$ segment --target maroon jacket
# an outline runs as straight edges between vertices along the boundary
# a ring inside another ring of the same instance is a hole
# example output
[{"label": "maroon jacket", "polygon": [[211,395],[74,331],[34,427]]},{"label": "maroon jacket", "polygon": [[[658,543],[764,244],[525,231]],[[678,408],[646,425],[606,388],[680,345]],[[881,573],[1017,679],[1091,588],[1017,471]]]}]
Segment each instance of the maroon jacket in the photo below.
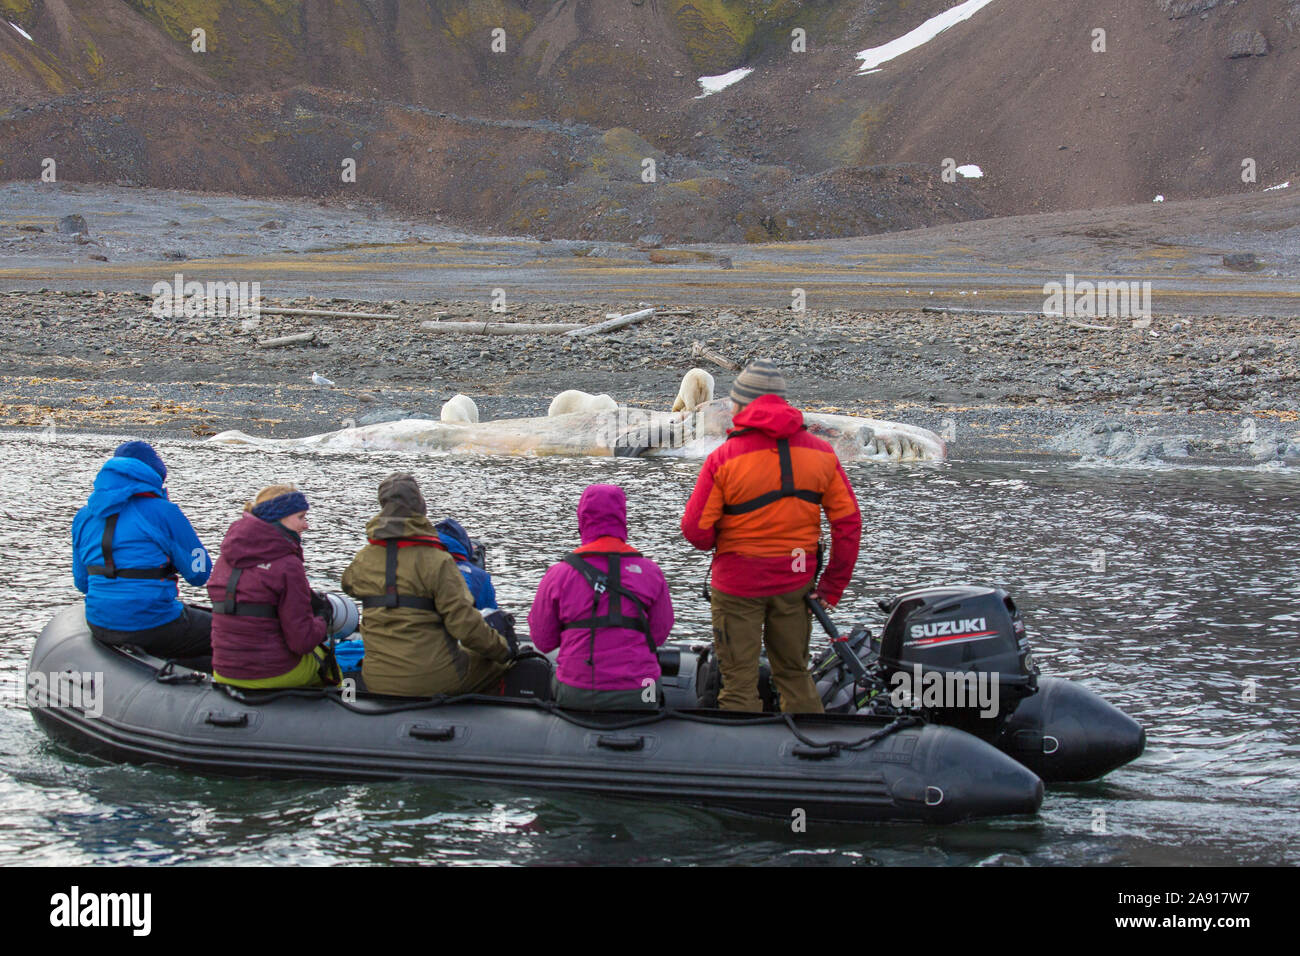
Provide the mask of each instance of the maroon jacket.
[{"label": "maroon jacket", "polygon": [[221,544],[220,555],[208,583],[209,596],[214,602],[225,600],[226,588],[233,567],[243,568],[236,590],[237,602],[277,605],[279,618],[213,614],[211,634],[214,671],[224,677],[240,680],[255,680],[283,675],[298,665],[302,657],[326,639],[326,623],[311,612],[311,592],[305,570],[301,545],[295,536],[278,523],[269,523],[247,512],[231,526]]}]

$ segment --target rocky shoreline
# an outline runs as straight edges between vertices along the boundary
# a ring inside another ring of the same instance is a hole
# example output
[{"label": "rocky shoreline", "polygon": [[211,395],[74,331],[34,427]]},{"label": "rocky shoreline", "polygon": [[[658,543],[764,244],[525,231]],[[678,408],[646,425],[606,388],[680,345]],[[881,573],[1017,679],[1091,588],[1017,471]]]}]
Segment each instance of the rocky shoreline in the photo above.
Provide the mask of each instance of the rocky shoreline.
[{"label": "rocky shoreline", "polygon": [[[421,329],[421,321],[592,322],[639,304],[517,304],[494,314],[481,302],[312,299],[263,300],[263,306],[358,311],[393,317],[363,320],[291,316],[157,318],[148,295],[127,292],[45,291],[0,293],[0,427],[201,438],[232,427],[265,437],[295,437],[400,416],[436,417],[443,402],[458,391],[473,397],[483,419],[543,415],[552,395],[566,387],[607,393],[632,406],[669,408],[682,373],[703,361],[691,355],[699,341],[738,363],[763,354],[780,362],[801,408],[905,421],[949,435],[953,458],[1072,454],[1119,461],[1181,460],[1245,463],[1300,459],[1300,364],[1290,320],[1274,317],[1156,316],[1145,329],[1114,320],[1083,322],[1029,315],[835,310],[720,309],[684,303],[653,303],[669,313],[611,334],[589,336],[445,334]],[[265,338],[314,332],[308,344],[278,348],[258,347]],[[704,362],[724,390],[733,373]],[[334,381],[332,388],[313,385],[313,371]]]}]

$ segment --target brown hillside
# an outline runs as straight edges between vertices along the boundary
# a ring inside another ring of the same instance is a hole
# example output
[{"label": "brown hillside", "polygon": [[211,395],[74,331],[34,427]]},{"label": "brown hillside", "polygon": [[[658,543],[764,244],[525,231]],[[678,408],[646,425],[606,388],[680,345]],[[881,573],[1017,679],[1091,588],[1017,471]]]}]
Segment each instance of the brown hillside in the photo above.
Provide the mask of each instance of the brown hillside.
[{"label": "brown hillside", "polygon": [[[869,75],[857,76],[855,52],[899,37],[958,0],[766,0],[409,0],[314,3],[284,0],[0,0],[0,17],[27,30],[33,42],[0,21],[0,178],[36,177],[42,157],[56,156],[61,177],[270,194],[329,196],[345,190],[336,172],[345,156],[359,162],[355,192],[496,231],[614,239],[657,233],[676,239],[758,240],[869,233],[985,216],[1254,191],[1300,174],[1300,124],[1289,94],[1297,86],[1300,0],[1074,0],[994,0],[968,20]],[[742,66],[755,72],[728,90],[700,99],[696,78]],[[944,183],[938,173],[948,157],[983,167],[986,179]],[[190,30],[206,30],[207,53],[191,51]],[[1107,53],[1092,52],[1092,30],[1106,29]],[[807,32],[807,52],[790,50],[795,26]],[[1240,181],[1245,158],[1257,162],[1257,182]],[[640,181],[645,158],[656,161],[656,183]],[[492,51],[492,30],[504,29],[505,51]]]}]

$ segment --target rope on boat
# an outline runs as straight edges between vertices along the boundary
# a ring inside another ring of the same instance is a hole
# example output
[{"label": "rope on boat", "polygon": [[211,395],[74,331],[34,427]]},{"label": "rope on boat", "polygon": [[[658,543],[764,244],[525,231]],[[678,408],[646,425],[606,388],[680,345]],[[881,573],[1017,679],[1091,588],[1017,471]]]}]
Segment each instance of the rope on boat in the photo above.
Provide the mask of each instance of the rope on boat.
[{"label": "rope on boat", "polygon": [[351,712],[369,716],[377,716],[436,708],[452,704],[473,703],[505,704],[516,706],[531,705],[573,725],[587,729],[606,731],[628,730],[652,725],[670,719],[715,726],[754,725],[784,725],[798,741],[808,747],[826,751],[830,756],[862,750],[874,743],[901,730],[924,723],[919,717],[908,715],[898,717],[882,728],[857,740],[815,741],[800,731],[791,714],[738,717],[723,717],[665,708],[647,715],[616,722],[588,720],[549,701],[512,700],[484,694],[441,695],[382,706],[360,706],[344,699],[340,688],[290,688],[250,697],[242,689],[222,684],[213,684],[234,700],[245,705],[258,706],[286,697],[325,698]]},{"label": "rope on boat", "polygon": [[[834,756],[845,751],[858,751],[905,728],[925,723],[921,718],[911,715],[901,715],[875,732],[854,741],[815,741],[800,731],[791,714],[726,717],[673,709],[666,706],[653,713],[616,722],[588,720],[558,706],[552,701],[512,699],[483,694],[441,695],[379,706],[361,706],[344,699],[342,689],[337,687],[311,688],[286,688],[251,696],[243,689],[230,685],[213,682],[212,686],[237,702],[249,706],[258,706],[289,697],[312,699],[324,698],[351,712],[367,716],[380,716],[431,709],[453,704],[470,703],[536,707],[568,723],[586,729],[608,731],[626,730],[649,726],[670,719],[715,726],[783,724],[801,744]],[[210,679],[206,673],[183,669],[178,673],[176,661],[168,660],[155,671],[155,681],[165,684],[202,683]]]}]

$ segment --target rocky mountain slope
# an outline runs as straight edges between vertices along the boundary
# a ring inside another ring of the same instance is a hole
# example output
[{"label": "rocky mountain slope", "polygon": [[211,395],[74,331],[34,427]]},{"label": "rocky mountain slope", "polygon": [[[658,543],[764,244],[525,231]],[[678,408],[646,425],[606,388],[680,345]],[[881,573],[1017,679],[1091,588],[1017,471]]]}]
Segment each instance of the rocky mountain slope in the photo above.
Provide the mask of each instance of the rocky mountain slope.
[{"label": "rocky mountain slope", "polygon": [[[856,235],[1005,214],[1256,191],[1300,175],[1300,127],[1291,98],[1299,74],[1300,2],[1291,0],[1097,0],[965,0],[970,17],[862,76],[854,53],[894,41],[957,5],[959,0],[466,0],[344,0],[329,4],[271,0],[0,0],[0,179],[37,179],[51,157],[61,179],[219,190],[251,195],[362,196],[488,231],[585,238],[746,241]],[[700,79],[744,68],[753,72],[722,91],[701,97]],[[980,165],[984,179],[944,176],[945,162]]]}]

